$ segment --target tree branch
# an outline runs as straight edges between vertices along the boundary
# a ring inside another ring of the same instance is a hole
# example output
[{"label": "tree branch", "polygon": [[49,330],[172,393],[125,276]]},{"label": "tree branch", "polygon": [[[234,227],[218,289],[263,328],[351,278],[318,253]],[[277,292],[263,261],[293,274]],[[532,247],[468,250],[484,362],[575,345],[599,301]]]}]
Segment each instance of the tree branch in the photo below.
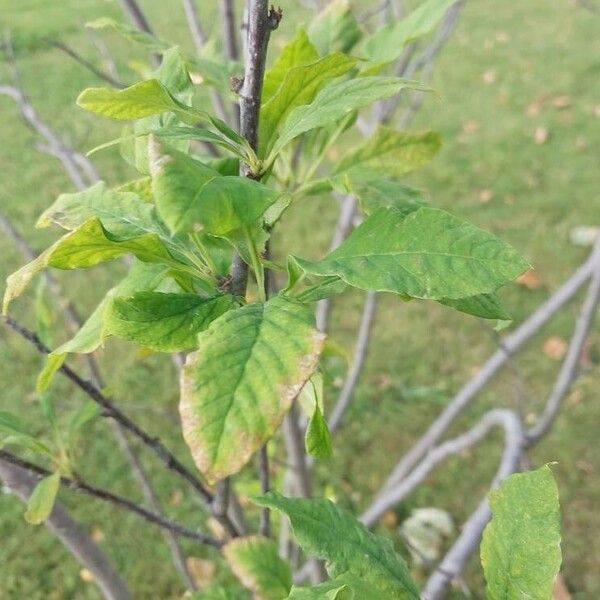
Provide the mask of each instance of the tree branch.
[{"label": "tree branch", "polygon": [[[469,559],[479,546],[482,534],[492,515],[486,497],[461,529],[461,533],[435,571],[428,580],[422,595],[423,600],[442,600],[446,595],[448,586],[453,579],[462,573]],[[520,419],[511,411],[497,409],[487,414],[496,413],[495,424],[503,427],[505,434],[505,447],[501,462],[491,487],[496,488],[505,478],[519,470],[524,440],[524,434]]]},{"label": "tree branch", "polygon": [[600,239],[596,244],[593,259],[595,263],[587,295],[582,305],[566,356],[543,413],[540,419],[527,433],[527,446],[536,445],[551,429],[559,412],[563,402],[570,390],[577,376],[579,363],[584,346],[594,322],[600,300]]},{"label": "tree branch", "polygon": [[220,4],[221,10],[221,20],[223,27],[223,35],[225,43],[226,51],[228,58],[234,61],[239,60],[239,51],[237,39],[238,33],[238,29],[235,22],[235,9],[234,0],[221,0]]},{"label": "tree branch", "polygon": [[[61,484],[72,490],[81,492],[115,506],[133,513],[148,522],[170,531],[179,536],[194,540],[219,549],[224,543],[206,534],[188,528],[175,521],[154,513],[142,507],[127,499],[87,483],[81,479],[73,479],[61,476]],[[13,464],[39,476],[44,477],[52,474],[52,472],[40,466],[20,458],[4,450],[0,450],[0,460]]]},{"label": "tree branch", "polygon": [[[271,31],[277,28],[282,16],[281,12],[269,9],[267,0],[247,0],[248,24],[246,35],[245,64],[244,82],[240,91],[240,133],[249,143],[255,152],[258,147],[258,130],[263,83],[266,61],[267,49]],[[231,292],[235,295],[244,296],[246,292],[248,273],[248,267],[239,255],[235,255],[232,267]],[[241,174],[249,177],[254,178],[247,165],[241,165]]]},{"label": "tree branch", "polygon": [[429,452],[410,474],[394,487],[386,491],[384,495],[377,498],[365,511],[359,519],[367,526],[372,528],[383,514],[398,504],[423,483],[434,468],[449,458],[471,447],[484,439],[492,428],[500,426],[505,429],[507,436],[507,447],[512,451],[519,450],[519,457],[524,439],[521,421],[515,413],[507,409],[495,409],[490,411],[472,428],[465,433],[440,445]]},{"label": "tree branch", "polygon": [[[200,55],[203,47],[206,41],[206,37],[202,26],[200,20],[195,0],[182,0],[188,26],[198,55]],[[227,122],[231,122],[222,96],[215,89],[210,89],[209,93],[214,111],[219,118]]]},{"label": "tree branch", "polygon": [[[110,421],[112,431],[124,454],[126,459],[131,467],[133,474],[146,500],[154,511],[158,513],[162,512],[157,496],[134,450],[130,445],[125,433],[116,421]],[[81,326],[81,320],[74,306],[63,296],[60,285],[50,272],[44,272],[50,290],[58,304],[64,307],[67,323],[73,334],[77,332]],[[186,583],[191,590],[196,589],[195,583],[190,575],[180,547],[175,537],[169,532],[165,530],[165,538],[170,548],[174,563]],[[15,244],[25,259],[30,261],[35,259],[36,254],[33,250],[5,216],[0,213],[0,227]],[[104,387],[101,372],[93,354],[85,354],[91,377],[95,384],[100,388]]]},{"label": "tree branch", "polygon": [[[196,476],[189,471],[164,445],[159,439],[151,436],[129,418],[119,409],[94,385],[81,377],[67,365],[63,364],[60,371],[95,402],[103,408],[103,415],[113,419],[155,453],[167,468],[177,474],[188,482],[202,497],[209,505],[212,501],[213,495]],[[33,345],[41,354],[47,354],[51,351],[43,344],[36,334],[21,325],[11,317],[4,317],[5,323],[12,329]]]},{"label": "tree branch", "polygon": [[375,292],[369,292],[366,296],[354,353],[351,366],[337,401],[329,419],[329,428],[332,434],[336,432],[339,428],[352,400],[356,386],[362,372],[367,355],[377,307],[378,294]]},{"label": "tree branch", "polygon": [[436,444],[447,429],[470,403],[489,383],[514,354],[521,348],[566,304],[573,298],[590,277],[594,266],[591,256],[582,266],[578,268],[566,282],[543,304],[512,333],[503,339],[503,349],[496,351],[479,370],[475,376],[461,389],[434,422],[398,463],[378,493],[381,494],[401,481],[431,448]]},{"label": "tree branch", "polygon": [[[82,566],[89,570],[105,598],[109,600],[131,600],[132,596],[126,584],[110,563],[103,551],[91,538],[84,528],[72,518],[64,506],[58,500],[54,505],[52,512],[45,522],[45,526],[59,539]],[[26,504],[38,480],[24,468],[0,458],[0,476],[9,490]]]},{"label": "tree branch", "polygon": [[92,63],[86,59],[66,44],[58,40],[51,40],[51,44],[81,65],[100,79],[108,83],[113,87],[122,89],[126,86],[121,81],[116,79],[111,74],[106,73],[99,69]]},{"label": "tree branch", "polygon": [[[261,493],[265,494],[270,491],[270,484],[269,461],[267,443],[261,449],[259,455],[259,475],[261,487]],[[260,522],[259,528],[260,534],[266,537],[270,537],[271,532],[270,511],[267,507],[261,509]]]}]

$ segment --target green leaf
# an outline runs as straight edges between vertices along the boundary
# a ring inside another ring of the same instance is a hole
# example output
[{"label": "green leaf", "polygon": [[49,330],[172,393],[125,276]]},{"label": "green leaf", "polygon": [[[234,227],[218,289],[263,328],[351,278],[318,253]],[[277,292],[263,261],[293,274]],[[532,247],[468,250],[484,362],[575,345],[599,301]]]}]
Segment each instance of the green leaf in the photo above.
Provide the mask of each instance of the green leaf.
[{"label": "green leaf", "polygon": [[317,459],[326,459],[331,457],[333,452],[331,435],[327,423],[319,406],[315,404],[314,412],[308,423],[305,435],[305,445],[307,453]]},{"label": "green leaf", "polygon": [[184,436],[199,469],[211,483],[235,473],[245,465],[254,453],[274,434],[301,388],[316,368],[324,336],[313,328],[314,316],[308,307],[282,297],[277,297],[264,304],[251,304],[229,312],[211,323],[208,329],[199,335],[198,351],[190,355],[183,370],[180,408]]},{"label": "green leaf", "polygon": [[[259,137],[261,149],[259,153],[262,157],[268,152],[275,138],[275,134],[295,108],[312,103],[321,88],[330,80],[349,72],[356,64],[358,60],[340,53],[335,53],[308,65],[302,65],[289,69],[277,91],[262,107],[261,112]],[[282,147],[286,144],[281,144],[277,147]],[[278,145],[276,140],[274,145]]]},{"label": "green leaf", "polygon": [[43,523],[51,514],[60,485],[60,473],[56,473],[46,477],[38,482],[29,499],[24,517],[27,522],[33,525],[37,525]]},{"label": "green leaf", "polygon": [[369,216],[379,208],[394,208],[406,215],[426,205],[421,192],[394,180],[383,178],[373,173],[355,170],[349,178],[347,187],[358,199],[362,211]]},{"label": "green leaf", "polygon": [[142,177],[127,182],[116,187],[114,191],[121,192],[130,192],[136,194],[139,198],[145,202],[153,202],[154,200],[152,192],[152,181],[151,177]]},{"label": "green leaf", "polygon": [[185,232],[202,230],[206,233],[219,236],[224,236],[248,226],[256,224],[265,212],[279,197],[278,193],[259,183],[245,177],[233,176],[224,176],[182,153],[170,149],[155,141],[150,144],[151,167],[154,193],[159,214],[173,232]]},{"label": "green leaf", "polygon": [[0,448],[6,445],[16,445],[30,450],[34,452],[50,455],[52,454],[49,448],[44,444],[28,433],[19,417],[11,413],[4,411],[0,411],[0,433],[5,434],[0,441]]},{"label": "green leaf", "polygon": [[6,312],[11,301],[22,293],[34,276],[46,267],[53,267],[61,269],[87,268],[105,261],[113,260],[127,254],[132,254],[143,262],[166,264],[176,269],[185,267],[174,260],[156,234],[147,234],[133,238],[121,239],[105,230],[98,218],[92,218],[73,231],[65,235],[32,261],[8,277],[4,300],[3,311]]},{"label": "green leaf", "polygon": [[21,419],[17,416],[11,413],[4,411],[0,411],[0,430],[4,431],[8,433],[20,435],[29,435],[23,425]]},{"label": "green leaf", "polygon": [[100,415],[101,409],[99,405],[95,402],[90,400],[85,402],[74,412],[68,422],[67,429],[67,440],[72,441],[76,434],[88,423]]},{"label": "green leaf", "polygon": [[287,596],[292,585],[292,574],[291,565],[279,557],[277,545],[270,539],[260,536],[250,536],[252,537],[237,538],[227,543],[223,549],[224,556],[233,572],[245,587],[252,591],[256,600],[281,600]]},{"label": "green leaf", "polygon": [[300,29],[293,41],[286,45],[281,51],[271,68],[266,72],[263,85],[262,102],[264,104],[275,94],[284,80],[286,75],[292,68],[313,63],[319,60],[319,54],[317,50],[310,41],[306,32],[304,29]]},{"label": "green leaf", "polygon": [[164,127],[152,130],[152,133],[158,137],[168,140],[174,139],[178,140],[203,141],[209,142],[225,149],[239,157],[245,158],[239,147],[233,144],[228,138],[206,129],[202,129],[198,127],[180,126],[166,126]]},{"label": "green leaf", "polygon": [[364,46],[367,57],[374,62],[385,63],[390,62],[398,58],[407,44],[431,32],[442,19],[448,10],[457,0],[427,0],[405,18],[397,22],[393,22],[377,31],[366,39]]},{"label": "green leaf", "polygon": [[148,79],[121,90],[116,90],[109,88],[89,88],[83,91],[77,99],[77,104],[82,108],[90,112],[119,120],[131,120],[138,119],[167,112],[173,112],[185,121],[193,124],[198,120],[203,120],[207,118],[206,113],[192,109],[176,99],[162,83],[156,79]]},{"label": "green leaf", "polygon": [[107,311],[114,297],[131,295],[139,291],[151,291],[157,288],[165,279],[169,269],[162,265],[143,263],[135,261],[128,275],[114,287],[108,291],[97,307],[84,323],[76,334],[69,340],[54,350],[53,354],[70,353],[89,353],[95,351],[103,342],[106,336],[104,324]]},{"label": "green leaf", "polygon": [[406,88],[423,90],[427,89],[417,82],[395,77],[360,77],[355,79],[345,80],[332,83],[320,91],[310,105],[299,106],[290,112],[276,140],[271,154],[275,155],[291,141],[298,136],[312,129],[325,126],[341,119],[351,112],[375,102],[398,94],[401,90]]},{"label": "green leaf", "polygon": [[314,263],[296,258],[298,265],[308,273],[323,276],[339,276],[350,285],[366,290],[387,291],[418,298],[444,300],[462,298],[492,292],[524,271],[528,266],[515,250],[495,236],[462,221],[442,210],[424,207],[407,215],[393,208],[381,208],[371,215],[351,234],[343,244],[322,260]]},{"label": "green leaf", "polygon": [[140,199],[137,194],[109,189],[104,182],[100,182],[85,190],[80,192],[61,194],[57,199],[38,219],[37,227],[46,227],[54,223],[68,230],[74,230],[90,218],[97,217],[105,228],[116,236],[133,237],[149,233],[159,233],[161,227],[157,219],[153,205]]},{"label": "green leaf", "polygon": [[481,559],[487,584],[487,592],[489,600],[510,599],[552,600],[555,579],[561,566],[560,532],[560,512],[558,490],[550,469],[547,465],[535,471],[512,475],[503,482],[499,489],[490,493],[490,502],[493,518],[484,531],[481,547]]},{"label": "green leaf", "polygon": [[486,319],[497,319],[503,321],[510,321],[511,317],[506,312],[495,294],[480,294],[480,295],[457,299],[453,300],[449,299],[441,299],[439,302],[461,312],[478,317]]},{"label": "green leaf", "polygon": [[158,39],[154,36],[128,25],[107,17],[103,17],[85,24],[85,27],[93,29],[112,29],[128,40],[140,45],[150,52],[155,53],[160,53],[170,48],[171,44]]},{"label": "green leaf", "polygon": [[290,600],[381,600],[380,593],[368,583],[348,573],[345,573],[332,580],[327,581],[316,586],[304,587],[293,587],[288,598]]},{"label": "green leaf", "polygon": [[205,330],[211,322],[238,304],[235,297],[228,295],[221,295],[205,298],[192,294],[181,294],[153,292],[138,292],[132,296],[114,298],[104,317],[104,335],[113,335],[159,352],[180,352],[197,347],[197,337],[199,332]]},{"label": "green leaf", "polygon": [[359,147],[345,155],[337,164],[332,173],[333,176],[344,174],[350,175],[360,169],[364,169],[384,177],[398,178],[427,164],[437,153],[441,145],[441,137],[436,133],[431,131],[418,133],[412,132],[402,132],[384,127],[380,127],[375,134]]},{"label": "green leaf", "polygon": [[56,373],[62,366],[66,357],[64,354],[48,354],[45,363],[44,368],[38,376],[36,384],[36,390],[38,394],[47,391]]},{"label": "green leaf", "polygon": [[289,517],[297,541],[308,555],[316,556],[327,561],[327,570],[332,578],[347,574],[362,580],[373,589],[372,598],[388,598],[418,600],[419,594],[410,577],[406,564],[395,552],[391,541],[372,533],[351,515],[337,507],[333,502],[324,499],[314,500],[286,498],[274,491],[254,500],[259,505],[278,510]]},{"label": "green leaf", "polygon": [[347,0],[332,0],[314,19],[311,23],[308,30],[309,37],[322,56],[336,51],[348,53],[362,37],[362,31]]}]

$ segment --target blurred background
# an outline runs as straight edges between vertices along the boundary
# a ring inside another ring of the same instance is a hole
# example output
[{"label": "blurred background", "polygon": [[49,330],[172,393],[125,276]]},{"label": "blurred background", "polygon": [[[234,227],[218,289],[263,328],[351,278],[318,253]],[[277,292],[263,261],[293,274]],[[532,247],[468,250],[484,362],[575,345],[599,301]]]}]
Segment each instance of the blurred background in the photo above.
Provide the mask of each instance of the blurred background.
[{"label": "blurred background", "polygon": [[[434,66],[433,85],[441,98],[428,97],[410,128],[439,130],[445,143],[437,158],[408,181],[425,192],[432,202],[495,233],[516,247],[535,269],[502,292],[502,301],[517,325],[548,297],[588,255],[594,228],[600,225],[600,11],[571,0],[466,1],[456,28]],[[323,491],[355,511],[363,507],[396,461],[497,346],[496,334],[476,320],[433,303],[401,303],[396,297],[383,297],[376,320],[373,345],[346,424],[336,441],[334,457],[316,475]],[[99,69],[105,70],[104,45],[109,47],[123,82],[138,81],[137,64],[148,64],[146,53],[113,33],[85,31],[84,23],[106,15],[126,22],[120,2],[100,0],[0,0],[0,32],[10,36],[21,85],[42,119],[72,146],[83,152],[120,135],[119,125],[84,113],[73,102],[82,88],[105,84],[55,44],[66,44]],[[582,372],[552,433],[532,454],[534,465],[554,461],[563,510],[565,578],[574,599],[600,598],[600,445],[597,438],[600,421],[600,330],[596,327],[584,351]],[[7,494],[0,497],[0,598],[39,599],[100,598],[98,591],[48,530],[24,523],[21,503]],[[39,137],[26,126],[14,101],[0,94],[0,211],[37,252],[56,237],[56,231],[33,229],[38,215],[62,192],[74,189],[57,159],[38,151]],[[168,549],[159,533],[128,516],[67,492],[60,497],[87,526],[141,598],[179,598],[184,588],[169,565]],[[179,433],[177,376],[168,356],[139,354],[131,345],[111,340],[98,356],[120,406],[160,435],[188,461],[188,454]],[[526,348],[465,413],[452,431],[462,431],[492,406],[516,407],[531,421],[543,405],[565,353],[579,301],[567,306]],[[397,527],[415,507],[440,507],[459,524],[471,513],[495,472],[501,446],[499,435],[434,472],[425,485],[382,521],[380,528],[399,542]],[[34,387],[42,358],[3,326],[0,330],[0,408],[20,413],[33,430],[46,435]],[[331,198],[322,196],[293,207],[276,247],[317,257],[327,249],[338,208]],[[80,470],[99,485],[137,498],[139,492],[103,423],[92,422],[78,444]],[[82,315],[89,315],[123,266],[113,263],[90,270],[57,275]],[[158,36],[194,52],[181,3],[139,0]],[[364,298],[357,291],[335,300],[330,336],[350,354]],[[198,524],[198,508],[180,484],[154,468],[160,498],[171,516]],[[298,1],[281,0],[285,19],[272,37],[271,58],[314,13]],[[111,184],[126,181],[134,175],[113,148],[92,157],[100,173]],[[0,231],[0,280],[26,262],[11,239]],[[52,393],[60,414],[67,414],[82,399],[69,383],[57,379]],[[14,306],[14,314],[31,326],[35,326],[36,286]],[[219,40],[215,0],[197,2],[207,33]],[[328,397],[334,398],[345,371],[342,363],[328,386]],[[482,577],[475,565],[467,578],[475,593],[482,592]],[[13,82],[5,60],[0,65],[0,85]],[[57,343],[66,339],[59,321],[53,324]],[[360,14],[374,4],[365,0],[353,2]],[[183,543],[187,554],[203,559],[196,546]],[[255,492],[249,482],[243,493]]]}]

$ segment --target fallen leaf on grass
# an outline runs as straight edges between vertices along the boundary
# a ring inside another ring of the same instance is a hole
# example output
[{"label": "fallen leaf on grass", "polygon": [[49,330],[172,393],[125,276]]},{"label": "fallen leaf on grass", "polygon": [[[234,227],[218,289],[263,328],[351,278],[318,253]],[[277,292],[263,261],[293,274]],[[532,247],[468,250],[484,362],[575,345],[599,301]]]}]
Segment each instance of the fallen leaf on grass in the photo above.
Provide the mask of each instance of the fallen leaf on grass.
[{"label": "fallen leaf on grass", "polygon": [[543,346],[543,351],[546,356],[554,360],[559,360],[563,358],[567,352],[568,346],[567,342],[562,338],[558,336],[550,336],[545,342]]},{"label": "fallen leaf on grass", "polygon": [[548,141],[549,137],[549,130],[546,128],[541,126],[537,127],[534,133],[534,139],[535,143],[539,145],[544,144]]},{"label": "fallen leaf on grass", "polygon": [[213,582],[217,565],[212,561],[196,557],[189,556],[186,560],[186,565],[191,576],[198,588],[202,589],[208,587]]},{"label": "fallen leaf on grass", "polygon": [[537,273],[533,270],[529,270],[516,279],[516,283],[530,290],[536,290],[541,287],[542,283]]}]

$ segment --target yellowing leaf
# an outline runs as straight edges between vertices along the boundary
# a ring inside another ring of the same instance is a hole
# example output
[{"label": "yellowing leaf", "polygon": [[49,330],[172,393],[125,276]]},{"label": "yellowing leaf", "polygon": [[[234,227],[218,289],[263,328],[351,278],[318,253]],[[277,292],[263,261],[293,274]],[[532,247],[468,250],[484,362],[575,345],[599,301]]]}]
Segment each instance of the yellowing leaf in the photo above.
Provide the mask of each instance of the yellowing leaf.
[{"label": "yellowing leaf", "polygon": [[28,501],[27,508],[24,517],[27,522],[31,524],[36,525],[43,523],[49,516],[52,512],[56,496],[60,486],[60,473],[55,473],[40,480],[34,489]]},{"label": "yellowing leaf", "polygon": [[256,600],[280,600],[287,597],[292,584],[292,573],[290,565],[279,557],[277,545],[271,539],[259,536],[232,539],[223,549],[223,553],[232,571],[244,586],[253,592]]},{"label": "yellowing leaf", "polygon": [[309,307],[281,297],[277,297],[264,304],[252,304],[230,311],[211,323],[207,330],[199,335],[198,351],[189,355],[182,373],[180,410],[184,436],[199,469],[211,484],[240,470],[257,450],[275,433],[296,396],[317,366],[324,336],[313,328],[314,317]]}]

